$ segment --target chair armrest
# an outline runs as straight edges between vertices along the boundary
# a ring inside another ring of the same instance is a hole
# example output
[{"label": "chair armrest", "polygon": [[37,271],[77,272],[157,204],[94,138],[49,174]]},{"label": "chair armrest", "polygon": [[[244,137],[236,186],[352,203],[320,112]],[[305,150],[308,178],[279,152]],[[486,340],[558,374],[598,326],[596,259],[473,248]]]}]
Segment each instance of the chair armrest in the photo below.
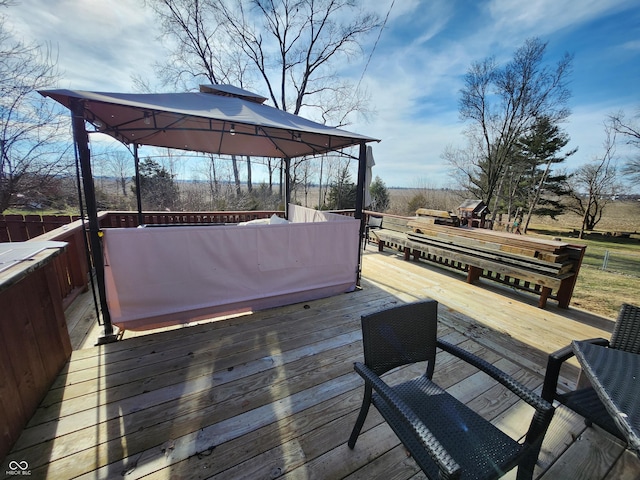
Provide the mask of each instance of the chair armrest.
[{"label": "chair armrest", "polygon": [[544,413],[552,412],[554,410],[552,404],[545,400],[501,370],[486,361],[467,351],[442,340],[437,340],[437,346],[479,369],[481,371],[487,374],[506,387],[525,401],[539,412]]},{"label": "chair armrest", "polygon": [[413,432],[422,445],[425,450],[438,467],[444,478],[458,478],[462,469],[457,463],[447,452],[438,440],[409,406],[377,375],[365,365],[359,362],[355,362],[354,367],[356,371],[388,405],[390,405],[402,420],[407,428]]},{"label": "chair armrest", "polygon": [[[571,345],[566,346],[550,354],[549,357],[554,359],[554,361],[562,362],[561,363],[574,356],[574,354]],[[594,338],[588,339],[582,341],[598,345],[605,346],[609,346],[609,341],[603,338]]]},{"label": "chair armrest", "polygon": [[[561,368],[563,363],[575,355],[570,344],[552,353],[548,356],[548,360],[542,392],[542,397],[547,401],[552,403],[556,397],[557,385]],[[583,341],[598,345],[607,346],[609,345],[609,341],[603,338],[594,338]]]}]

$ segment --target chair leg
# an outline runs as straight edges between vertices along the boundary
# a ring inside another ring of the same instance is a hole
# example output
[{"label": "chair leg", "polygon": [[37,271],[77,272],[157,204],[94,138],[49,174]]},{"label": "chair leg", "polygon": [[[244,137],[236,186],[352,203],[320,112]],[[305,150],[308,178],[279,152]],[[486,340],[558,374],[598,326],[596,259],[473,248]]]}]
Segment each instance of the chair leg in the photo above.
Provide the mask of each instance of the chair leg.
[{"label": "chair leg", "polygon": [[532,480],[533,478],[534,471],[537,461],[537,455],[530,454],[520,461],[517,467],[516,480]]},{"label": "chair leg", "polygon": [[353,449],[367,416],[369,408],[371,404],[372,390],[370,386],[365,386],[365,392],[361,408],[357,419],[348,442],[349,449]]},{"label": "chair leg", "polygon": [[535,412],[533,419],[526,436],[525,444],[527,444],[528,451],[525,457],[519,462],[516,480],[532,480],[538,457],[549,425],[554,414],[554,409],[545,413]]}]

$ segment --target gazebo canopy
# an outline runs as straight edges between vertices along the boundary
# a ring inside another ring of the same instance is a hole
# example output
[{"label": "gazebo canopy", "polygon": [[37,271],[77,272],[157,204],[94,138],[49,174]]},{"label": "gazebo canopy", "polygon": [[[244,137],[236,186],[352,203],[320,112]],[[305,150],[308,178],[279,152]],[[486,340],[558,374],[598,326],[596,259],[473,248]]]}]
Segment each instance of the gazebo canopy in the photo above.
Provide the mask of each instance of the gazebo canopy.
[{"label": "gazebo canopy", "polygon": [[39,92],[44,96],[50,97],[70,109],[74,100],[83,101],[84,119],[93,124],[97,131],[107,134],[126,144],[146,145],[220,154],[257,156],[277,158],[293,158],[324,153],[378,140],[314,122],[299,116],[262,104],[267,99],[253,93],[228,85],[202,85],[199,92],[146,94],[93,92],[65,90],[44,90]]},{"label": "gazebo canopy", "polygon": [[[218,154],[270,157],[284,159],[286,188],[285,214],[287,215],[289,199],[289,177],[290,159],[326,153],[358,145],[358,188],[355,217],[360,220],[360,238],[364,229],[362,212],[365,183],[366,155],[366,143],[379,140],[320,124],[263,104],[266,98],[230,85],[206,85],[200,87],[200,92],[188,93],[134,94],[59,90],[40,90],[40,94],[55,100],[71,110],[74,139],[81,169],[89,223],[91,253],[95,269],[104,324],[104,336],[97,343],[104,343],[116,340],[106,299],[103,258],[88,141],[86,122],[91,123],[97,131],[111,136],[127,145],[133,144],[137,183],[139,188],[138,159],[137,146],[144,145]],[[138,187],[138,216],[143,217]]]}]

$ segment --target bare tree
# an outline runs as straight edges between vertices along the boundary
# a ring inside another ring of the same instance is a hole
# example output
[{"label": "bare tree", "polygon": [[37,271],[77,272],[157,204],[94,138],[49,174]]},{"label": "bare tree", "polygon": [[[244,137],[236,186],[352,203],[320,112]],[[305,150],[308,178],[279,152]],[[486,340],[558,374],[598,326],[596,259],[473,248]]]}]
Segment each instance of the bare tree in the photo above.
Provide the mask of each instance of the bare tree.
[{"label": "bare tree", "polygon": [[604,152],[602,156],[579,168],[568,178],[570,187],[569,194],[570,200],[568,206],[570,210],[582,216],[582,224],[579,238],[583,237],[585,230],[592,231],[602,218],[606,205],[612,201],[618,187],[617,182],[617,171],[614,163],[615,147],[615,132],[609,125],[605,124],[605,131]]},{"label": "bare tree", "polygon": [[251,156],[247,155],[246,157],[247,175],[247,189],[250,194],[253,191],[252,176],[252,169]]},{"label": "bare tree", "polygon": [[[27,197],[41,195],[48,184],[66,174],[73,161],[68,152],[70,147],[68,143],[60,141],[68,123],[68,118],[62,115],[59,108],[38,94],[37,89],[54,87],[58,79],[57,63],[50,50],[44,48],[36,44],[28,44],[14,39],[11,33],[5,25],[4,17],[0,17],[0,212],[4,211],[15,201],[18,194]],[[0,6],[9,6],[11,2],[1,2]]]},{"label": "bare tree", "polygon": [[378,17],[372,13],[357,11],[360,2],[353,0],[300,0],[296,1],[280,0],[234,0],[212,2],[228,38],[236,39],[241,50],[263,82],[275,107],[297,114],[305,107],[319,111],[320,117],[341,125],[347,113],[362,108],[362,92],[356,92],[354,86],[337,78],[334,66],[336,62],[352,58],[361,53],[360,39],[378,26]]},{"label": "bare tree", "polygon": [[118,186],[118,189],[125,198],[128,193],[127,185],[133,173],[133,169],[134,161],[132,155],[121,150],[114,150],[106,153],[106,167],[110,175],[114,177]]},{"label": "bare tree", "polygon": [[217,157],[212,154],[207,154],[202,158],[200,170],[204,176],[208,187],[210,202],[209,208],[212,208],[214,200],[217,196],[220,190],[220,183],[217,164]]},{"label": "bare tree", "polygon": [[497,213],[497,205],[508,174],[508,166],[513,162],[516,143],[519,138],[531,129],[536,119],[545,116],[554,124],[569,116],[569,109],[565,106],[570,95],[567,85],[567,78],[570,72],[572,57],[566,53],[553,68],[543,64],[547,44],[534,37],[516,51],[512,60],[503,67],[499,66],[493,57],[473,64],[466,75],[459,106],[460,117],[464,120],[470,122],[466,132],[472,149],[478,151],[473,155],[467,155],[466,160],[472,163],[453,163],[454,168],[461,169],[471,191],[489,205],[493,202],[494,221]]},{"label": "bare tree", "polygon": [[307,161],[300,164],[300,168],[297,168],[296,175],[299,179],[298,186],[302,188],[304,197],[304,201],[303,206],[308,207],[309,205],[309,195],[311,190],[312,184],[312,179],[315,173],[315,163],[311,161]]},{"label": "bare tree", "polygon": [[269,195],[273,195],[273,176],[275,171],[281,163],[277,159],[271,158],[266,158],[266,165],[268,172],[268,191]]},{"label": "bare tree", "polygon": [[[622,140],[636,149],[640,149],[640,127],[634,119],[627,119],[622,111],[608,117],[612,127],[622,138]],[[622,168],[621,173],[629,176],[629,180],[636,184],[640,183],[640,150],[638,150],[633,157],[629,158],[626,163]],[[640,106],[634,118],[636,119],[640,118]]]},{"label": "bare tree", "polygon": [[299,114],[304,109],[306,114],[336,126],[348,124],[349,113],[356,112],[367,113],[367,96],[364,91],[337,77],[335,66],[362,53],[360,43],[365,36],[379,25],[377,15],[361,11],[361,2],[355,0],[147,0],[159,16],[164,34],[176,43],[166,63],[161,66],[161,75],[170,83],[191,90],[201,78],[213,83],[232,83],[244,88],[261,88],[276,108]]},{"label": "bare tree", "polygon": [[216,84],[225,83],[233,83],[243,86],[242,74],[246,69],[246,64],[241,64],[232,42],[224,38],[225,32],[216,15],[216,1],[200,0],[148,0],[145,2],[151,6],[160,20],[163,35],[168,35],[174,44],[165,62],[156,64],[162,84],[183,90],[192,90],[201,82]]},{"label": "bare tree", "polygon": [[322,181],[320,185],[319,192],[318,209],[325,209],[328,205],[328,197],[332,183],[336,182],[340,171],[344,168],[343,159],[338,156],[328,154],[330,155],[325,155],[320,158],[320,171],[321,169],[320,177]]}]

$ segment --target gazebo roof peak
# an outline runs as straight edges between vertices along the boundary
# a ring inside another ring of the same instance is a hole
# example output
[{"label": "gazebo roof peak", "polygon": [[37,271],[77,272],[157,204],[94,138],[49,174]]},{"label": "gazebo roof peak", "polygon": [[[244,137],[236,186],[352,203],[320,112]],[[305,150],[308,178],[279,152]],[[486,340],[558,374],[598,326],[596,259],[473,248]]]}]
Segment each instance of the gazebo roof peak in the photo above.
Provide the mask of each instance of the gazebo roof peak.
[{"label": "gazebo roof peak", "polygon": [[199,90],[202,93],[207,93],[231,97],[239,98],[261,104],[265,102],[267,98],[257,94],[232,85],[220,84],[212,84],[210,85],[200,85]]}]

